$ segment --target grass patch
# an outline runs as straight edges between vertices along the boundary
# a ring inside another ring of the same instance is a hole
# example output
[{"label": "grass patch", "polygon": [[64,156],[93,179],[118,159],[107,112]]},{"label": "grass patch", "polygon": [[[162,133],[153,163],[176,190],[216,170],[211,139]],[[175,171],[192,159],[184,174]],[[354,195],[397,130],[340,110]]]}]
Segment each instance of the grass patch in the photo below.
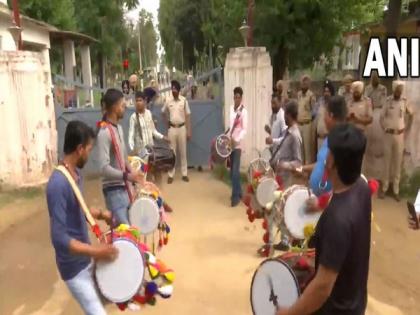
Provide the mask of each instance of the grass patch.
[{"label": "grass patch", "polygon": [[28,188],[17,189],[11,190],[0,190],[0,207],[2,207],[8,204],[20,199],[27,200],[33,199],[39,196],[43,193],[43,187],[30,187]]},{"label": "grass patch", "polygon": [[[218,179],[222,181],[231,187],[230,170],[224,165],[215,165],[213,171],[214,176]],[[241,182],[242,186],[246,185],[247,183],[247,174],[245,173],[241,173]]]},{"label": "grass patch", "polygon": [[413,172],[409,175],[405,172],[402,173],[402,175],[400,185],[400,195],[408,199],[412,199],[414,200],[420,188],[420,168],[417,168],[413,170]]}]

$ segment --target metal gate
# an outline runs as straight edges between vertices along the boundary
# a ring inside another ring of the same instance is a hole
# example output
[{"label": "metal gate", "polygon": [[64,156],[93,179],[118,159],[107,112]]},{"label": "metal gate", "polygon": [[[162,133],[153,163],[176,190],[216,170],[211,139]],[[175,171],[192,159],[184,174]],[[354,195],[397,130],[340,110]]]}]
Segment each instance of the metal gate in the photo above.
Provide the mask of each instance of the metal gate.
[{"label": "metal gate", "polygon": [[[207,166],[210,154],[210,145],[213,138],[223,132],[224,128],[223,107],[222,103],[223,95],[219,92],[213,99],[205,100],[189,100],[191,111],[192,137],[188,144],[188,166]],[[96,129],[96,122],[101,119],[101,113],[99,108],[72,108],[66,109],[57,106],[55,111],[56,115],[58,138],[58,155],[60,159],[63,154],[64,135],[66,127],[69,121],[78,120],[85,122],[91,127]],[[84,170],[85,175],[97,175],[99,172],[96,147],[94,147],[91,157]],[[161,106],[154,106],[152,112],[157,121],[157,129],[164,134],[167,132],[167,125],[162,121]],[[124,132],[124,137],[128,147],[128,139],[129,119],[135,108],[127,108],[124,118],[121,122]],[[220,91],[223,91],[223,83],[221,77],[221,69],[218,68],[198,78],[198,82],[206,79],[210,76],[214,75],[218,75],[217,84]],[[165,93],[165,90],[160,91]]]}]

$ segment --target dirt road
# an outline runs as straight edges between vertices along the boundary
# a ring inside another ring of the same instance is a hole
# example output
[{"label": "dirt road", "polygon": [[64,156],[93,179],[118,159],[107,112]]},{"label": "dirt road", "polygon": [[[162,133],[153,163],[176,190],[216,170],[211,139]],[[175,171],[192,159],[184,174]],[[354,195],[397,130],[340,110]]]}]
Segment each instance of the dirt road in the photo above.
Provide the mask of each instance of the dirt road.
[{"label": "dirt road", "polygon": [[[261,221],[251,224],[247,221],[244,208],[229,208],[229,190],[227,186],[214,178],[210,173],[193,173],[189,184],[177,180],[174,185],[163,187],[164,196],[174,208],[175,212],[170,219],[172,230],[170,243],[163,251],[160,257],[176,271],[175,293],[170,300],[159,300],[157,306],[144,308],[139,314],[163,314],[238,315],[251,314],[249,299],[249,289],[253,273],[261,260],[254,254],[261,242],[262,234]],[[21,199],[0,207],[0,314],[11,315],[72,315],[81,313],[57,273],[49,237],[48,216],[43,195],[29,200]],[[406,226],[406,210],[403,203],[398,204],[388,199],[374,202],[375,220],[379,228],[373,228],[369,290],[369,315],[419,314],[420,282],[420,233],[409,231]],[[99,181],[89,181],[85,186],[85,194],[91,206],[103,206]],[[108,308],[109,314],[120,314],[111,304]]]}]

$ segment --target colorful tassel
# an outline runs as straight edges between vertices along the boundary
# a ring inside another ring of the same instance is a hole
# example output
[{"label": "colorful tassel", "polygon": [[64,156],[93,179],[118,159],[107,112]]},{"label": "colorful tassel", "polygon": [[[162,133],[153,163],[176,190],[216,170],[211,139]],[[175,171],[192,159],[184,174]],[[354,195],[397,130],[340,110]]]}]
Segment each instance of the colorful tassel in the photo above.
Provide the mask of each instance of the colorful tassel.
[{"label": "colorful tassel", "polygon": [[248,194],[244,197],[243,202],[245,205],[245,206],[250,207],[251,201],[251,196]]},{"label": "colorful tassel", "polygon": [[318,198],[318,207],[321,209],[325,209],[328,205],[331,197],[329,193],[327,193],[320,195]]},{"label": "colorful tassel", "polygon": [[379,184],[377,180],[373,179],[369,179],[371,180],[368,180],[368,185],[370,189],[372,195],[376,194],[379,188]]},{"label": "colorful tassel", "polygon": [[265,218],[263,222],[262,221],[262,226],[264,230],[267,230],[268,228],[268,222]]},{"label": "colorful tassel", "polygon": [[265,234],[264,232],[263,239],[264,243],[267,244],[269,243],[269,234],[267,231]]}]

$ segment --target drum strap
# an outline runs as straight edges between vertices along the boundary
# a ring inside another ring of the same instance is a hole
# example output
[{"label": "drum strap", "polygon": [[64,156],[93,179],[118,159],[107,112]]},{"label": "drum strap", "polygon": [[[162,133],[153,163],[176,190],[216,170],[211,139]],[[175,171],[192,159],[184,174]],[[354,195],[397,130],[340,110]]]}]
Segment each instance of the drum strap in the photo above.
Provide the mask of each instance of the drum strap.
[{"label": "drum strap", "polygon": [[285,140],[289,134],[289,129],[287,129],[285,134],[279,145],[278,145],[276,149],[273,153],[271,158],[269,162],[270,165],[273,165],[274,160],[277,154],[280,150]]},{"label": "drum strap", "polygon": [[[241,114],[242,116],[242,112],[244,108],[244,107],[243,103],[239,108],[236,115],[232,128],[230,131],[230,135],[232,135],[234,131],[237,127],[239,125]],[[229,128],[228,131],[229,133]]]},{"label": "drum strap", "polygon": [[101,237],[102,233],[99,226],[93,217],[88,208],[80,190],[75,181],[68,171],[65,166],[61,165],[60,165],[56,167],[56,170],[60,171],[66,178],[71,186],[74,193],[84,214],[87,221],[90,225],[94,234],[96,235],[98,239]]},{"label": "drum strap", "polygon": [[141,126],[139,116],[139,115],[136,111],[136,118],[139,132],[140,138],[143,142],[143,135]]},{"label": "drum strap", "polygon": [[[121,170],[124,172],[127,168],[123,161],[121,156],[120,153],[119,148],[114,131],[110,123],[107,123],[106,125],[109,132],[111,136],[112,145],[114,150],[115,157],[116,157]],[[127,180],[123,180],[129,197],[130,203],[133,203],[134,199],[130,188]]]}]

